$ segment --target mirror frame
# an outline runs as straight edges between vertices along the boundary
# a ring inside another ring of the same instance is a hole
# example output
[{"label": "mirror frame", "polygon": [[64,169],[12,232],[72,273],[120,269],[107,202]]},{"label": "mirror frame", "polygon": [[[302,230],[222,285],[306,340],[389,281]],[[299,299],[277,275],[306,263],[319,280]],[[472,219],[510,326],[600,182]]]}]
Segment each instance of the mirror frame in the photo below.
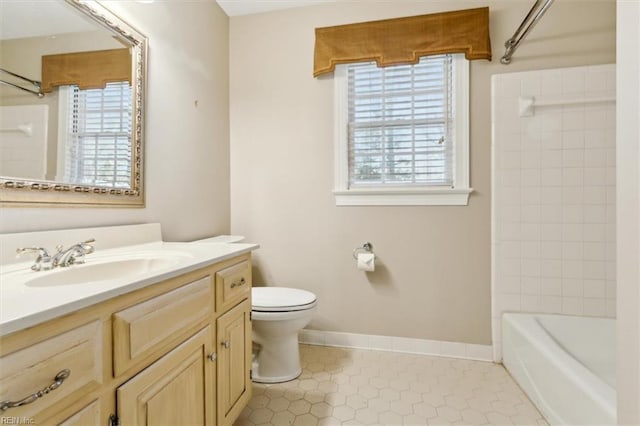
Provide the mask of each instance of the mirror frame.
[{"label": "mirror frame", "polygon": [[64,0],[65,3],[78,10],[115,35],[131,43],[132,59],[132,131],[131,138],[132,148],[131,187],[126,189],[76,184],[42,180],[19,180],[0,176],[0,207],[12,207],[81,206],[88,207],[145,207],[144,186],[144,114],[148,40],[144,35],[95,0]]}]

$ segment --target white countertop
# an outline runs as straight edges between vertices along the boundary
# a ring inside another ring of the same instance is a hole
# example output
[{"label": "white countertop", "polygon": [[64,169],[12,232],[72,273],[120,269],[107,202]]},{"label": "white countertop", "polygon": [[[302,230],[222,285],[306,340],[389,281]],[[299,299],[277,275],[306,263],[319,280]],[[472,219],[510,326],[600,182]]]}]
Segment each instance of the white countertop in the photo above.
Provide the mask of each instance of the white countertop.
[{"label": "white countertop", "polygon": [[[73,265],[66,268],[56,268],[50,271],[33,272],[30,268],[34,261],[31,261],[2,265],[0,288],[0,337],[107,300],[145,287],[257,249],[259,244],[229,243],[173,243],[157,241],[142,244],[99,250],[87,256],[85,265]],[[98,277],[92,281],[73,284],[47,285],[47,278],[74,268],[83,268],[112,260],[134,258],[143,259],[156,257],[170,259],[168,263],[150,272],[135,274],[126,278],[106,279]],[[43,284],[29,285],[26,281],[36,279]]]}]

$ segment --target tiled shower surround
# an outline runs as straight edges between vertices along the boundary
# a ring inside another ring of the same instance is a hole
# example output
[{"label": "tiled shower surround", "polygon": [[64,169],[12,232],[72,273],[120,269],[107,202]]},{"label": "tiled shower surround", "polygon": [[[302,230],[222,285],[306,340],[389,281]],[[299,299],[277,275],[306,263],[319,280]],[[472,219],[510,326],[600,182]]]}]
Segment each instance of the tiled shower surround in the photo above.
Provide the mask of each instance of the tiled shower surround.
[{"label": "tiled shower surround", "polygon": [[[494,359],[500,360],[500,318],[503,311],[540,312],[574,315],[615,317],[616,288],[615,265],[615,65],[601,65],[495,75],[492,82],[493,152],[493,233],[492,304]],[[537,105],[525,112],[527,99],[532,98]]]}]

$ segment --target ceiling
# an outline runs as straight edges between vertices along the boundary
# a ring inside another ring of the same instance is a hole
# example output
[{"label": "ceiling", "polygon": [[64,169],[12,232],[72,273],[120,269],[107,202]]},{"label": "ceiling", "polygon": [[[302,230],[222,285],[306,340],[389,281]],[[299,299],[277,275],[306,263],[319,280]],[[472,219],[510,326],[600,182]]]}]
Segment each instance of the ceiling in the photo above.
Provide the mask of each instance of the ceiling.
[{"label": "ceiling", "polygon": [[[0,39],[8,39],[87,31],[96,29],[90,20],[78,18],[79,14],[74,10],[59,2],[32,0],[13,1],[9,0],[0,0]],[[229,17],[254,14],[318,4],[335,2],[339,0],[215,0]],[[143,0],[135,0],[139,2],[147,2]],[[26,19],[29,25],[24,25]]]},{"label": "ceiling", "polygon": [[293,8],[307,6],[317,4],[334,2],[338,0],[216,0],[217,2],[229,17],[261,13],[277,10]]},{"label": "ceiling", "polygon": [[61,2],[42,1],[34,0],[12,1],[0,0],[0,40],[30,37],[45,36],[68,33],[90,31],[96,31],[95,23],[74,9]]}]

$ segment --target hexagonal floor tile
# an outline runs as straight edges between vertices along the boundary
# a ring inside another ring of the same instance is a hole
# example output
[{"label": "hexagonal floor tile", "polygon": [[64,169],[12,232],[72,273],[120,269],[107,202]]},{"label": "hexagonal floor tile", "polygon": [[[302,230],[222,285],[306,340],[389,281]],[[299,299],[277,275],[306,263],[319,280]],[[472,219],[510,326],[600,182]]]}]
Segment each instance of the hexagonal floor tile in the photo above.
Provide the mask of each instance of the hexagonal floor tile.
[{"label": "hexagonal floor tile", "polygon": [[355,411],[354,409],[350,407],[345,405],[341,405],[341,406],[334,407],[333,412],[333,417],[334,417],[344,422],[353,419],[355,416]]},{"label": "hexagonal floor tile", "polygon": [[322,418],[331,416],[333,412],[333,407],[324,402],[320,402],[312,405],[310,412],[313,415],[318,418]]},{"label": "hexagonal floor tile", "polygon": [[308,413],[310,411],[311,405],[308,401],[304,400],[298,400],[293,402],[289,405],[288,410],[289,411],[297,416]]},{"label": "hexagonal floor tile", "polygon": [[310,414],[305,414],[300,416],[296,416],[295,420],[294,421],[293,426],[316,426],[318,423],[318,418]]},{"label": "hexagonal floor tile", "polygon": [[281,384],[254,384],[252,399],[236,421],[235,426],[280,426],[303,425],[339,426],[374,424],[385,426],[398,425],[467,424],[475,425],[528,424],[546,426],[546,422],[502,366],[485,362],[365,350],[301,345],[300,350],[303,371],[300,378]]},{"label": "hexagonal floor tile", "polygon": [[290,403],[290,401],[283,397],[276,397],[278,398],[271,399],[267,406],[267,408],[271,409],[274,412],[279,412],[284,411],[289,407]]}]

